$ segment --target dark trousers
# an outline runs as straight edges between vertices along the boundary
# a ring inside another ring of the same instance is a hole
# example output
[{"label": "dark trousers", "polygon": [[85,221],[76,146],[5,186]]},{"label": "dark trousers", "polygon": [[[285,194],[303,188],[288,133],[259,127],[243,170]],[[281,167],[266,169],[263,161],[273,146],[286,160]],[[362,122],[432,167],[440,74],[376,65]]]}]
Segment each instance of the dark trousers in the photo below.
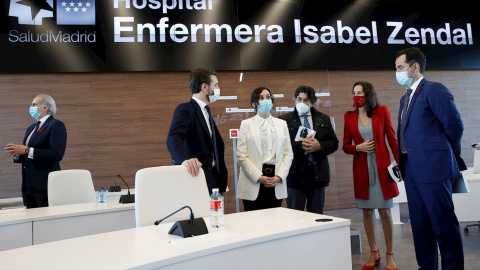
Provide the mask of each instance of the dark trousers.
[{"label": "dark trousers", "polygon": [[33,189],[29,189],[25,188],[27,189],[22,190],[22,194],[23,202],[27,209],[31,208],[46,207],[48,206],[48,193],[46,190],[42,191],[36,191]]},{"label": "dark trousers", "polygon": [[288,208],[303,211],[305,210],[305,206],[308,212],[323,214],[324,205],[325,199],[325,187],[317,187],[293,188],[287,187],[288,195],[286,200]]},{"label": "dark trousers", "polygon": [[264,209],[279,207],[281,207],[282,201],[282,199],[277,199],[275,196],[275,188],[273,187],[266,187],[262,184],[261,183],[258,196],[256,200],[254,201],[247,200],[243,199],[244,211],[250,211]]},{"label": "dark trousers", "polygon": [[[215,188],[219,188],[218,182],[220,178],[220,174],[215,167],[211,167],[210,169],[204,168],[202,167],[204,170],[205,177],[207,182],[207,187],[211,196],[212,192],[212,189]],[[220,192],[225,192],[221,190],[220,190]]]},{"label": "dark trousers", "polygon": [[454,207],[452,197],[452,187],[453,179],[429,183],[421,183],[416,179],[414,174],[410,172],[408,162],[408,156],[402,155],[405,160],[405,167],[404,178],[414,242],[417,261],[422,270],[438,270],[438,249],[440,250],[441,256],[441,270],[464,269],[464,260],[462,240],[458,221],[454,211]]}]

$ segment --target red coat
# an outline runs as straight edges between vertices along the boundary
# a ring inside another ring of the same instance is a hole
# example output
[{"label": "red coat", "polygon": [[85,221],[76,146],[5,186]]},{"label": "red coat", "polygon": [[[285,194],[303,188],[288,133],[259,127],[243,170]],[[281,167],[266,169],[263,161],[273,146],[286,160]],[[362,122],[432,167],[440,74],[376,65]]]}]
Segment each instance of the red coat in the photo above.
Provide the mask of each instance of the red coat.
[{"label": "red coat", "polygon": [[[391,178],[387,168],[391,163],[390,154],[386,146],[385,137],[387,137],[389,145],[397,164],[399,164],[398,155],[398,148],[397,141],[391,120],[391,116],[387,106],[380,106],[374,109],[374,113],[371,120],[376,150],[377,167],[379,180],[385,200],[398,196],[399,192],[397,185]],[[353,173],[355,198],[364,200],[368,199],[368,176],[367,153],[363,152],[356,152],[356,145],[363,143],[364,141],[359,132],[358,125],[358,110],[351,112],[346,112],[344,116],[344,126],[343,151],[347,154],[353,155]]]}]

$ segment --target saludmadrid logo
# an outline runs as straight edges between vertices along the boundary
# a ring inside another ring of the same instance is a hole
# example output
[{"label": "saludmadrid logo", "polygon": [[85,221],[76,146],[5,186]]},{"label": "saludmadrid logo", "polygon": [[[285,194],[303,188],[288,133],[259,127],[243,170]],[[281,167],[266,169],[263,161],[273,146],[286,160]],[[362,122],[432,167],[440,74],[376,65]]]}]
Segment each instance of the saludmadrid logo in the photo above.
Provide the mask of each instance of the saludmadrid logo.
[{"label": "saludmadrid logo", "polygon": [[84,43],[93,43],[97,40],[95,31],[89,33],[88,31],[66,32],[56,29],[47,29],[56,27],[53,25],[46,25],[44,19],[49,18],[55,18],[56,25],[75,25],[79,26],[86,25],[95,25],[95,0],[56,0],[54,5],[54,0],[10,0],[9,17],[18,17],[18,25],[42,26],[40,31],[26,30],[28,31],[20,31],[16,29],[9,30],[9,42],[61,42]]}]

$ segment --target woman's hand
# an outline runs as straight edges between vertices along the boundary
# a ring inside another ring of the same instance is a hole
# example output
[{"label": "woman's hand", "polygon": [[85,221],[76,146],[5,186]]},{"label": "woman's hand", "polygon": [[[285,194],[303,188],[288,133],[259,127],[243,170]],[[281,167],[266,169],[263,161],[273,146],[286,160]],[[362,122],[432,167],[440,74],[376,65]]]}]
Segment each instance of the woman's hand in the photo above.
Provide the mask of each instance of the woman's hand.
[{"label": "woman's hand", "polygon": [[282,182],[282,178],[278,176],[270,177],[264,176],[262,176],[256,181],[262,184],[266,187],[275,187],[278,183]]},{"label": "woman's hand", "polygon": [[375,142],[371,140],[368,140],[356,146],[357,151],[360,152],[372,153],[375,152]]}]

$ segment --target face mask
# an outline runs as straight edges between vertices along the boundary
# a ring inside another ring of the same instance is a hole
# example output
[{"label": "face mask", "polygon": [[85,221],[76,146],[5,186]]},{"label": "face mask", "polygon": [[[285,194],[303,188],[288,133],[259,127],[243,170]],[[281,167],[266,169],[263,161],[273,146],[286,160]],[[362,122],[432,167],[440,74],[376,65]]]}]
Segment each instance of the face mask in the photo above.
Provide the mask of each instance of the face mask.
[{"label": "face mask", "polygon": [[396,78],[398,83],[403,86],[409,86],[412,82],[414,75],[415,77],[416,71],[411,78],[409,78],[407,72],[409,71],[404,71],[402,72],[396,72]]},{"label": "face mask", "polygon": [[299,113],[300,115],[304,115],[308,113],[310,109],[310,106],[307,105],[301,102],[300,102],[296,104],[296,109]]},{"label": "face mask", "polygon": [[357,108],[361,108],[361,107],[365,106],[366,102],[366,100],[365,96],[360,96],[354,95],[356,96],[353,96],[354,103]]},{"label": "face mask", "polygon": [[35,119],[37,119],[40,114],[42,113],[40,112],[38,112],[38,107],[30,107],[29,112],[31,116]]},{"label": "face mask", "polygon": [[263,114],[268,114],[272,108],[273,106],[272,100],[263,100],[258,103],[257,110]]},{"label": "face mask", "polygon": [[218,100],[218,99],[220,95],[220,89],[214,89],[214,93],[213,95],[209,95],[208,92],[206,92],[209,99],[209,102],[212,103]]}]

